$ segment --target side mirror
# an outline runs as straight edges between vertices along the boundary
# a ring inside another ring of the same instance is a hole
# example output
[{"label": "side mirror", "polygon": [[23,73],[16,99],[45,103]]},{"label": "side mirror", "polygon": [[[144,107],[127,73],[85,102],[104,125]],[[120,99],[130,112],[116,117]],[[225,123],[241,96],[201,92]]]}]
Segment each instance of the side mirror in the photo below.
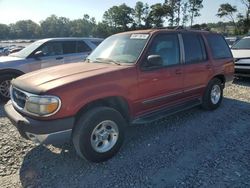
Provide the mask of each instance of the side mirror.
[{"label": "side mirror", "polygon": [[147,57],[148,65],[149,66],[155,67],[162,66],[163,65],[163,61],[160,55],[150,55]]},{"label": "side mirror", "polygon": [[44,55],[42,51],[38,51],[32,56],[36,59],[38,59]]}]

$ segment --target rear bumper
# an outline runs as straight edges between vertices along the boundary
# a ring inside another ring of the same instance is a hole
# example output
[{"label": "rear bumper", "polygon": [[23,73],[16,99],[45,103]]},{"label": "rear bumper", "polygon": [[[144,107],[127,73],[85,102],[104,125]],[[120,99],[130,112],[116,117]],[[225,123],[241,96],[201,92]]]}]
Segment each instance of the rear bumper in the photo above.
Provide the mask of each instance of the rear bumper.
[{"label": "rear bumper", "polygon": [[4,107],[7,116],[15,127],[17,128],[21,136],[25,138],[41,144],[58,144],[70,141],[70,139],[74,123],[75,118],[73,117],[55,120],[51,120],[47,121],[37,120],[24,116],[17,111],[15,109],[13,106],[11,101],[9,101]]}]

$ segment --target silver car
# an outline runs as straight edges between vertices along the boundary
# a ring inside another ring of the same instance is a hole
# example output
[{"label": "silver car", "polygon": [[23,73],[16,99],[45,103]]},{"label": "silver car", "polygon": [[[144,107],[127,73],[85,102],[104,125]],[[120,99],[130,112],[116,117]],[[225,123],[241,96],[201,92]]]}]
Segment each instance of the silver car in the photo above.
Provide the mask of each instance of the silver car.
[{"label": "silver car", "polygon": [[0,99],[5,100],[9,99],[9,92],[10,82],[12,79],[17,77],[28,72],[48,67],[69,63],[79,62],[84,60],[91,52],[95,47],[101,43],[103,39],[95,38],[53,38],[47,39],[39,40],[31,44],[22,50],[16,53],[6,56],[0,57]]}]

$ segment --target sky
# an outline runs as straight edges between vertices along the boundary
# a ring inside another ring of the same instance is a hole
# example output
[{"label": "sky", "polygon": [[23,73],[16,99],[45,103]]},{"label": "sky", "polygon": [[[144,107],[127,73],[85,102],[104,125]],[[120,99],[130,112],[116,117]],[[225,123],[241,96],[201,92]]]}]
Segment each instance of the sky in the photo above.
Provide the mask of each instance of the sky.
[{"label": "sky", "polygon": [[[84,14],[88,14],[92,17],[95,17],[97,21],[101,21],[104,12],[114,5],[119,5],[125,2],[129,7],[134,7],[137,0],[0,0],[0,23],[7,24],[14,23],[19,20],[23,20],[30,19],[38,23],[42,20],[49,16],[53,14],[69,18],[72,20],[75,19],[82,18]],[[222,20],[215,16],[220,4],[225,3],[229,3],[237,6],[239,10],[243,12],[244,8],[240,2],[240,0],[203,0],[203,5],[204,7],[201,11],[201,16],[195,19],[195,23],[208,23],[222,21],[227,21],[226,19],[222,19]],[[165,0],[140,0],[146,3],[146,2],[150,5],[157,3],[163,3]]]}]

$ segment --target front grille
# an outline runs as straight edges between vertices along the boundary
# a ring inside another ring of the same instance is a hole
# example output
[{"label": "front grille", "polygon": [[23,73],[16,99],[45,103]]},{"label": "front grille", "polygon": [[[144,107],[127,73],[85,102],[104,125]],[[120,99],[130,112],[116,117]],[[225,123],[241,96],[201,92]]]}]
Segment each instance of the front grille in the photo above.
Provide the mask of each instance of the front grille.
[{"label": "front grille", "polygon": [[27,95],[21,91],[16,89],[17,88],[12,88],[12,99],[18,107],[23,109],[25,107],[25,103],[26,101]]}]

